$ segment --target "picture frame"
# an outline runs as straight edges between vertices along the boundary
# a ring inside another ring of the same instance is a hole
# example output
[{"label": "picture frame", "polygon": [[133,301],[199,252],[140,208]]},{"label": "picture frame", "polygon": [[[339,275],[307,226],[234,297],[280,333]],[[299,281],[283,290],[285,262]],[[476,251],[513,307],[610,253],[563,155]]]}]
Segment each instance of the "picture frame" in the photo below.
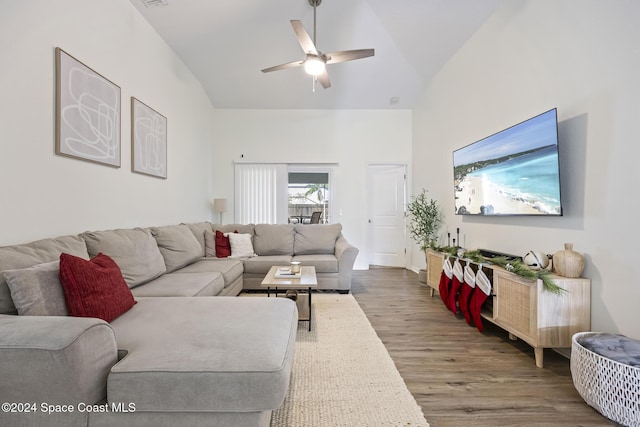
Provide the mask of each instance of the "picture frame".
[{"label": "picture frame", "polygon": [[78,60],[57,46],[55,50],[56,64],[56,125],[55,154],[118,168],[121,166],[121,96],[120,87]]},{"label": "picture frame", "polygon": [[132,152],[132,172],[143,174],[163,179],[167,179],[167,118],[135,97],[131,97],[131,130]]}]

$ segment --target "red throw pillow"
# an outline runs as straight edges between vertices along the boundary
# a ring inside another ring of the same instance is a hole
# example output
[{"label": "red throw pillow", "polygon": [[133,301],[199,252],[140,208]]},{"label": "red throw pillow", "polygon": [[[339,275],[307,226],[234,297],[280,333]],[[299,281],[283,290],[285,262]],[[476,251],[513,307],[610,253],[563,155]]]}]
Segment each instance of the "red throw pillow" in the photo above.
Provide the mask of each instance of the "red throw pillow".
[{"label": "red throw pillow", "polygon": [[[223,234],[220,230],[216,230],[215,243],[216,257],[221,258],[225,258],[231,256],[231,247],[230,242],[228,237]],[[236,229],[233,233],[239,233]]]},{"label": "red throw pillow", "polygon": [[230,245],[229,238],[227,237],[221,232],[217,230],[215,238],[215,245],[216,257],[221,258],[225,258],[231,256],[231,249]]},{"label": "red throw pillow", "polygon": [[68,310],[70,315],[78,317],[95,317],[110,322],[133,307],[136,302],[123,277],[120,269],[113,259],[101,253],[89,261],[64,253],[60,257],[60,279],[64,292]]}]

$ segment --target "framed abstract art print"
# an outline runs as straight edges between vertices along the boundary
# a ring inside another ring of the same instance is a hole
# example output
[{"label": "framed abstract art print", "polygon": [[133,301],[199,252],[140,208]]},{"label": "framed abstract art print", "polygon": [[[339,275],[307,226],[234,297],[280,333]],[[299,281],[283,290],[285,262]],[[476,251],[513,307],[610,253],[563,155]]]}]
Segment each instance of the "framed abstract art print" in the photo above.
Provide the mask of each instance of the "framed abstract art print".
[{"label": "framed abstract art print", "polygon": [[121,158],[120,120],[121,102],[120,87],[115,84],[82,63],[61,49],[56,47],[56,154],[120,168]]},{"label": "framed abstract art print", "polygon": [[167,178],[167,118],[134,97],[131,98],[132,165],[132,171],[138,173],[144,174],[165,179]]}]

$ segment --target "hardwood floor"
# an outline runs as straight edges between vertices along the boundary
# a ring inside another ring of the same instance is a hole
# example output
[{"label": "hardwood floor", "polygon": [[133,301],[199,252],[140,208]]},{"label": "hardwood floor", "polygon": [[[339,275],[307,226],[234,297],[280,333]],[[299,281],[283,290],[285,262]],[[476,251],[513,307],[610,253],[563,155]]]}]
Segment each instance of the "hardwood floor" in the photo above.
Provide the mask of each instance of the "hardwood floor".
[{"label": "hardwood floor", "polygon": [[392,268],[374,268],[368,271],[353,271],[352,292],[390,354],[409,389],[422,409],[431,427],[472,426],[617,426],[586,404],[574,388],[571,377],[569,360],[552,350],[545,350],[545,368],[536,368],[533,349],[522,341],[510,341],[506,332],[486,321],[483,334],[456,318],[442,303],[437,293],[431,298],[428,287],[419,283],[416,274],[408,270]]}]

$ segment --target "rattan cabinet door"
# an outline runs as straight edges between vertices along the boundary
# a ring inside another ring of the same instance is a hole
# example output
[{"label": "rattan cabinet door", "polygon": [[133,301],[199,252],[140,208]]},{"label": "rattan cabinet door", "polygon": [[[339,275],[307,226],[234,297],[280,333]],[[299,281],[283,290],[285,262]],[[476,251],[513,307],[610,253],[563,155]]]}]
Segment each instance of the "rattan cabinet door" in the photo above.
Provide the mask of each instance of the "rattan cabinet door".
[{"label": "rattan cabinet door", "polygon": [[505,274],[501,271],[494,271],[494,291],[496,295],[494,302],[494,322],[520,338],[528,342],[532,345],[536,345],[536,331],[537,327],[536,322],[537,311],[536,297],[537,281],[519,278],[519,277],[509,273]]},{"label": "rattan cabinet door", "polygon": [[437,291],[438,289],[444,261],[444,253],[434,251],[430,249],[426,249],[427,271],[427,283],[429,286]]}]

